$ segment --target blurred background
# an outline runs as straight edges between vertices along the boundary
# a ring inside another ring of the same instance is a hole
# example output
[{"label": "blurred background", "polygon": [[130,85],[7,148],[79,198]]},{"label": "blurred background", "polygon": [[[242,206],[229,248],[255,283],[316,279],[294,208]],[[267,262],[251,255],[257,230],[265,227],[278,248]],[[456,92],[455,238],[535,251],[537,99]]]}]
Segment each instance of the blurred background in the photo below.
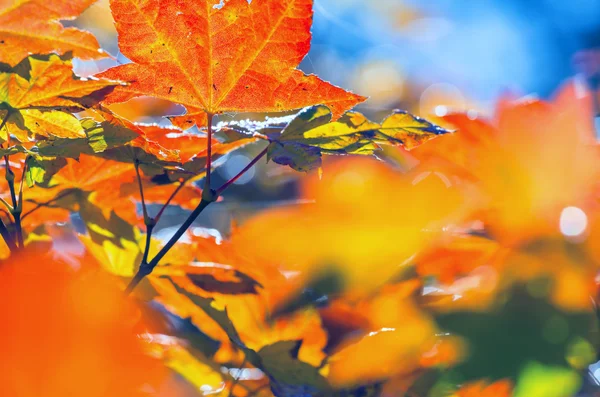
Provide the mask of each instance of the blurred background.
[{"label": "blurred background", "polygon": [[[536,94],[547,99],[564,80],[575,77],[589,87],[597,88],[600,65],[600,0],[479,0],[475,1],[441,0],[315,0],[312,50],[299,67],[307,73],[315,73],[325,80],[371,98],[357,109],[378,121],[395,108],[405,109],[433,120],[452,111],[466,111],[474,116],[490,115],[499,96],[509,93],[519,95]],[[232,219],[296,197],[296,174],[275,165],[260,164],[227,193],[228,201],[207,212],[200,223],[226,230]],[[95,33],[105,49],[115,56],[116,60],[78,63],[78,71],[83,75],[92,74],[128,60],[120,55],[107,0],[101,0],[74,23]],[[232,155],[218,173],[223,180],[233,175],[245,165],[260,148],[252,147],[245,152]],[[165,107],[145,103],[145,116],[159,116]],[[229,121],[234,115],[221,115],[220,120]],[[140,121],[157,121],[157,117],[145,117]],[[182,109],[172,108],[167,113],[182,113]],[[119,110],[126,113],[131,104],[126,104]]]}]

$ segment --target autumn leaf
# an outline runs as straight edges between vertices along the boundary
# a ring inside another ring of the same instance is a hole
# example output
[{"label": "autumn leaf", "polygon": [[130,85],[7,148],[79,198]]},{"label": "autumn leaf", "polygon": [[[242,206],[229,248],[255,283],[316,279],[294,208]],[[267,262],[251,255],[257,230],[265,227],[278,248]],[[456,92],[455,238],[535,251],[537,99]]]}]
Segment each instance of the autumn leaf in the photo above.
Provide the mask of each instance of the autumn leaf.
[{"label": "autumn leaf", "polygon": [[[148,125],[136,123],[135,125],[142,131],[147,141],[152,142],[169,151],[176,152],[179,157],[180,168],[170,170],[166,169],[165,175],[169,181],[173,182],[178,180],[193,181],[197,180],[204,176],[206,169],[206,162],[208,141],[208,137],[199,134],[183,131],[177,128],[171,128],[154,125]],[[247,145],[257,141],[258,139],[254,137],[246,137],[233,142],[221,142],[213,138],[211,142],[211,158],[213,161],[212,166],[216,167],[220,164],[217,160],[230,153]]]},{"label": "autumn leaf", "polygon": [[598,154],[594,134],[591,96],[578,88],[574,83],[568,83],[560,90],[553,101],[548,102],[532,98],[500,101],[496,116],[490,120],[482,118],[472,120],[466,115],[450,115],[445,118],[457,131],[453,134],[445,135],[411,152],[421,163],[417,168],[441,173],[448,178],[459,176],[464,183],[459,185],[479,201],[473,205],[473,217],[484,222],[487,232],[504,244],[518,244],[544,237],[563,237],[559,228],[561,213],[565,208],[576,207],[584,212],[593,210],[600,170],[597,165]]},{"label": "autumn leaf", "polygon": [[147,348],[153,356],[162,360],[168,368],[170,368],[180,375],[204,394],[207,393],[218,396],[226,396],[224,376],[220,372],[220,368],[215,364],[211,365],[208,359],[192,352],[191,349],[186,348],[183,343],[176,338],[170,337],[166,335],[154,334],[149,336],[150,342]]},{"label": "autumn leaf", "polygon": [[134,63],[114,67],[100,75],[106,78],[127,81],[131,85],[115,90],[105,103],[123,102],[138,96],[150,96],[168,100],[185,106],[189,114],[173,120],[175,124],[187,128],[195,125],[204,126],[207,122],[207,115],[225,112],[279,112],[322,103],[331,108],[334,118],[365,99],[334,86],[313,75],[306,75],[296,68],[309,49],[311,40],[312,0],[274,1],[226,1],[221,8],[207,0],[191,3],[172,1],[111,0],[111,6],[118,33],[121,52]]},{"label": "autumn leaf", "polygon": [[52,136],[63,138],[86,138],[84,128],[75,116],[64,111],[80,111],[95,104],[121,83],[104,79],[90,78],[84,79],[73,74],[71,60],[67,57],[60,57],[56,55],[47,56],[30,56],[12,68],[0,71],[0,110],[3,123],[1,132],[3,140],[8,140],[10,135],[14,135],[20,142],[26,142],[36,135],[45,137]]},{"label": "autumn leaf", "polygon": [[383,287],[371,298],[358,302],[350,313],[356,312],[365,315],[367,324],[345,338],[329,358],[329,381],[338,386],[342,385],[349,386],[385,380],[393,376],[412,376],[415,371],[422,369],[424,356],[429,355],[430,360],[439,354],[439,337],[436,326],[432,319],[418,304],[421,285],[419,280],[413,279],[404,282]]},{"label": "autumn leaf", "polygon": [[[142,243],[143,239],[139,237],[138,241],[133,241],[123,238],[119,238],[118,245],[108,238],[97,242],[91,237],[84,235],[78,235],[79,239],[94,259],[109,273],[125,277],[132,277],[140,262],[143,254],[140,244]],[[94,231],[95,226],[90,226]]]},{"label": "autumn leaf", "polygon": [[275,257],[284,270],[298,271],[305,282],[327,271],[336,270],[343,281],[343,290],[361,294],[378,287],[387,282],[409,265],[415,255],[435,242],[442,234],[442,229],[461,217],[463,200],[456,189],[446,186],[445,182],[433,175],[411,174],[401,174],[385,164],[368,159],[354,159],[340,161],[328,168],[322,179],[313,178],[304,183],[302,197],[315,203],[275,209],[259,215],[245,223],[231,239],[237,249],[268,261]]},{"label": "autumn leaf", "polygon": [[[211,299],[190,295],[190,299],[219,324],[233,344],[245,354],[249,362],[267,374],[271,383],[271,388],[274,394],[284,396],[290,390],[304,390],[314,392],[328,390],[329,386],[326,380],[319,372],[318,363],[308,363],[304,357],[314,346],[304,346],[305,342],[301,339],[291,340],[285,335],[305,336],[307,342],[313,344],[317,341],[324,342],[322,334],[319,330],[319,319],[312,312],[298,313],[296,317],[285,321],[281,320],[270,326],[264,322],[259,322],[256,329],[248,328],[249,323],[240,322],[239,314],[245,311],[245,317],[251,316],[256,318],[258,314],[256,304],[248,307],[231,302],[223,309],[219,308],[219,302]],[[237,313],[231,313],[230,309],[234,309]]]},{"label": "autumn leaf", "polygon": [[37,143],[37,153],[43,156],[50,157],[60,157],[79,158],[81,154],[93,154],[100,153],[108,149],[124,145],[139,136],[136,132],[118,124],[114,124],[109,121],[103,121],[99,122],[89,118],[85,118],[78,121],[85,134],[85,138],[55,138],[51,137]]},{"label": "autumn leaf", "polygon": [[279,164],[288,165],[292,168],[299,171],[307,171],[320,167],[322,154],[349,154],[372,155],[380,149],[380,144],[388,144],[402,146],[407,149],[411,149],[437,136],[448,132],[425,120],[403,111],[396,111],[379,124],[370,121],[360,113],[348,112],[339,121],[331,122],[332,116],[331,112],[326,106],[316,106],[306,109],[297,115],[284,129],[280,134],[276,133],[267,134],[271,142],[267,154],[268,158]]},{"label": "autumn leaf", "polygon": [[48,1],[38,0],[25,1],[5,2],[0,3],[0,62],[15,65],[30,54],[35,53],[41,54],[52,53],[62,54],[69,52],[82,59],[95,59],[108,56],[99,46],[97,41],[91,33],[72,27],[65,28],[58,20],[70,20],[75,18],[97,0]]},{"label": "autumn leaf", "polygon": [[262,285],[247,275],[235,269],[231,266],[214,263],[192,263],[185,266],[178,266],[160,267],[156,274],[163,274],[170,275],[172,280],[182,287],[192,292],[199,292],[200,295],[206,294],[211,295],[215,293],[227,295],[250,294],[254,294],[258,293],[257,289]]}]

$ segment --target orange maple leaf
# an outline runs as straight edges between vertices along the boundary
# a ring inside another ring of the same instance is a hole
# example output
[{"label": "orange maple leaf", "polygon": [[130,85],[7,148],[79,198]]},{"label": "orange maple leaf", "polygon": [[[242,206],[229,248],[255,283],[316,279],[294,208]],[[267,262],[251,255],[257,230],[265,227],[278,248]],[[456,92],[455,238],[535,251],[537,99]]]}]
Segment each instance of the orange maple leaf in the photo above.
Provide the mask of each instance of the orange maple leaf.
[{"label": "orange maple leaf", "polygon": [[91,33],[72,27],[65,28],[59,21],[74,19],[97,0],[48,1],[40,0],[16,1],[6,0],[0,2],[0,62],[14,65],[32,53],[44,54],[52,52],[62,54],[71,51],[75,56],[85,59],[94,59],[106,57],[108,54],[101,50],[96,39]]},{"label": "orange maple leaf", "polygon": [[270,1],[230,0],[219,8],[214,1],[203,0],[196,2],[167,1],[111,0],[111,6],[119,36],[120,50],[134,62],[110,69],[100,75],[129,82],[131,86],[119,88],[107,99],[107,103],[122,102],[138,96],[149,96],[165,99],[184,105],[188,111],[187,115],[172,121],[179,126],[206,125],[207,115],[229,111],[242,112],[275,112],[296,109],[315,104],[324,104],[331,108],[335,118],[339,117],[344,111],[366,99],[336,87],[312,75],[307,75],[295,68],[310,49],[312,13],[312,0]]}]

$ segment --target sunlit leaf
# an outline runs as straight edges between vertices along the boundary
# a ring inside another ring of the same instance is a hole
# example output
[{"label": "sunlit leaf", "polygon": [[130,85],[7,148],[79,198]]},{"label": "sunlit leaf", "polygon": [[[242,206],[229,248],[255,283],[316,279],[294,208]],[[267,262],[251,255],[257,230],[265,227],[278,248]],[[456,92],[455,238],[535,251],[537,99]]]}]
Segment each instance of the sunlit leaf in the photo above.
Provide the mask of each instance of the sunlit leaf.
[{"label": "sunlit leaf", "polygon": [[39,0],[20,2],[1,2],[0,7],[0,62],[15,65],[31,53],[38,53],[42,54],[54,52],[61,54],[71,51],[78,57],[84,59],[93,59],[107,57],[106,53],[100,49],[97,41],[91,33],[72,27],[65,28],[59,21],[74,19],[97,0],[79,0],[51,2]]},{"label": "sunlit leaf", "polygon": [[73,74],[70,58],[62,58],[56,55],[30,56],[14,67],[0,72],[0,107],[1,117],[7,121],[1,132],[4,140],[8,140],[8,135],[12,133],[21,141],[25,141],[33,135],[54,136],[65,138],[78,138],[86,137],[83,129],[74,116],[58,111],[63,110],[79,111],[94,105],[121,83],[104,79],[91,78],[83,79]]},{"label": "sunlit leaf", "polygon": [[380,149],[380,144],[401,145],[407,149],[411,149],[447,131],[411,114],[401,111],[397,111],[388,117],[380,124],[369,121],[366,117],[359,113],[350,112],[345,114],[339,121],[331,122],[332,114],[326,106],[315,106],[304,110],[286,127],[281,134],[273,133],[268,135],[272,142],[269,147],[268,158],[282,165],[288,165],[299,171],[306,171],[321,167],[321,154],[348,154],[371,155]]},{"label": "sunlit leaf", "polygon": [[[243,112],[278,112],[316,104],[330,105],[335,117],[365,99],[329,84],[312,75],[306,75],[296,68],[311,46],[312,0],[295,0],[287,2],[261,2],[227,1],[220,7],[215,7],[213,2],[206,0],[193,4],[172,1],[143,3],[136,0],[111,0],[111,6],[119,35],[120,50],[134,63],[119,66],[102,73],[104,77],[130,82],[130,86],[117,89],[109,99],[110,102],[122,102],[137,96],[151,96],[168,100],[185,106],[189,114],[173,121],[179,126],[206,125],[206,113],[215,114],[228,111]],[[235,57],[230,51],[236,47]]]}]

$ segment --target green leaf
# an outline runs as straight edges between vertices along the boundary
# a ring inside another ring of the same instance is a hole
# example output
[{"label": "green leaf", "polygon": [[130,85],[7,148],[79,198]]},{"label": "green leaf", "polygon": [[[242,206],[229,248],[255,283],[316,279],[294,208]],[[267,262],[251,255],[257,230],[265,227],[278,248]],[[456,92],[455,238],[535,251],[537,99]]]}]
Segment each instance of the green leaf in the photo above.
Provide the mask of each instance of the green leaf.
[{"label": "green leaf", "polygon": [[46,158],[35,155],[27,157],[26,162],[27,167],[26,178],[26,182],[29,187],[33,187],[36,183],[41,184],[47,183],[54,174],[67,164],[66,160],[63,158]]},{"label": "green leaf", "polygon": [[78,120],[85,134],[85,138],[77,138],[73,139],[61,138],[57,138],[40,141],[37,146],[37,150],[40,155],[51,157],[64,157],[77,158],[82,154],[94,154],[101,153],[107,150],[124,145],[137,137],[136,133],[123,126],[118,125],[105,121],[99,122],[89,118]]},{"label": "green leaf", "polygon": [[271,381],[271,388],[276,396],[282,396],[289,395],[290,390],[298,391],[300,388],[304,394],[330,390],[328,383],[319,373],[319,369],[299,360],[297,355],[302,341],[282,341],[261,348],[258,352],[247,347],[243,342],[233,324],[229,318],[225,309],[218,309],[213,303],[213,299],[202,297],[189,293],[176,285],[177,291],[185,295],[215,321],[226,333],[233,344],[245,353],[247,359],[251,364],[265,372]]},{"label": "green leaf", "polygon": [[318,369],[298,359],[298,352],[301,346],[302,341],[280,341],[271,345],[265,346],[258,351],[258,355],[261,363],[260,369],[264,371],[271,378],[272,384],[272,389],[279,389],[283,390],[295,387],[302,387],[306,392],[313,391],[320,391],[328,389],[329,385],[325,378],[321,376]]},{"label": "green leaf", "polygon": [[132,246],[137,243],[139,237],[136,228],[121,218],[113,211],[106,217],[101,209],[88,200],[90,194],[81,194],[79,205],[80,208],[79,213],[92,240],[97,244],[102,245],[105,241],[109,241],[117,247],[122,248],[134,247]]},{"label": "green leaf", "polygon": [[409,150],[447,131],[423,119],[403,111],[396,111],[389,116],[380,124],[368,120],[364,115],[354,112],[347,112],[339,121],[331,122],[331,112],[324,106],[313,106],[302,111],[282,132],[268,135],[271,142],[268,153],[268,159],[280,164],[289,166],[298,171],[307,171],[320,167],[322,154],[353,155],[374,155],[380,148],[381,144],[402,146]]},{"label": "green leaf", "polygon": [[80,78],[73,73],[70,55],[61,57],[55,54],[48,55],[33,55],[26,58],[14,67],[0,67],[0,108],[6,121],[0,134],[6,141],[10,133],[18,140],[22,142],[37,140],[41,137],[76,138],[83,138],[85,134],[79,122],[73,114],[96,104],[106,97],[120,82],[94,78]]}]

